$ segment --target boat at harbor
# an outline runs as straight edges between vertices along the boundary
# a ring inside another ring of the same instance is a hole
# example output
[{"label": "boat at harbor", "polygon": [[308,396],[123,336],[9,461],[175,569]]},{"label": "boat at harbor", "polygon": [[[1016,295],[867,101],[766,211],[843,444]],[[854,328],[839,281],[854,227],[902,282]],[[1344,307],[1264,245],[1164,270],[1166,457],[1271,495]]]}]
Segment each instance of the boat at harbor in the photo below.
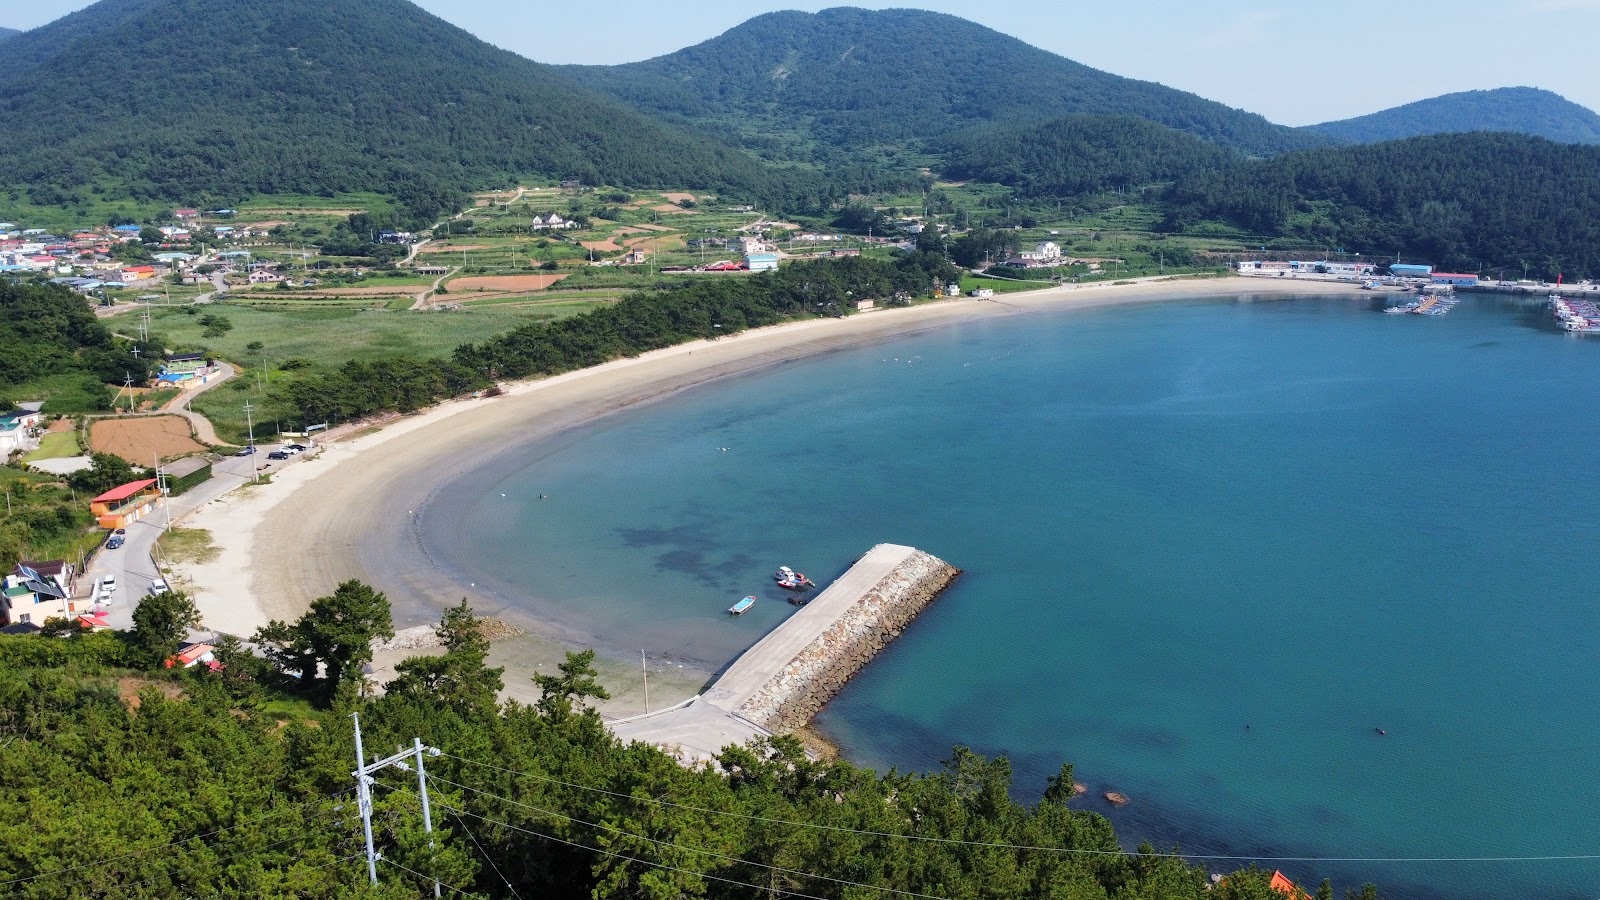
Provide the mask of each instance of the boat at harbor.
[{"label": "boat at harbor", "polygon": [[798,573],[786,566],[781,566],[774,575],[775,580],[780,587],[791,590],[803,590],[815,586],[813,582],[802,573]]},{"label": "boat at harbor", "polygon": [[753,595],[743,597],[727,610],[730,615],[741,615],[754,606],[756,599]]},{"label": "boat at harbor", "polygon": [[1551,294],[1549,303],[1555,319],[1562,328],[1570,333],[1600,334],[1600,305],[1588,300],[1568,299],[1560,294]]}]

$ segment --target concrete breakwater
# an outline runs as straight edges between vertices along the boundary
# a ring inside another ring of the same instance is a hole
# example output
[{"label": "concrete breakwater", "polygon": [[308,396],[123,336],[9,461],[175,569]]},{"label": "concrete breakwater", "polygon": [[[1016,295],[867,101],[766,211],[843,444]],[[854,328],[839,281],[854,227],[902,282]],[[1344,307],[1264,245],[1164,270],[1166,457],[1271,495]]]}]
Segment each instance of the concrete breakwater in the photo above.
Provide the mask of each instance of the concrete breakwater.
[{"label": "concrete breakwater", "polygon": [[882,544],[870,549],[846,573],[732,663],[705,693],[671,709],[610,723],[613,732],[624,740],[638,740],[661,746],[685,762],[709,761],[725,746],[803,727],[841,688],[885,647],[960,574],[960,570],[938,558],[906,545]]},{"label": "concrete breakwater", "polygon": [[[732,712],[772,732],[784,733],[804,726],[859,672],[953,581],[959,570],[934,556],[911,548],[902,548],[909,551],[891,571],[840,613],[819,635]],[[808,605],[795,618],[805,615],[814,606]],[[826,614],[823,606],[817,605],[817,612]]]}]

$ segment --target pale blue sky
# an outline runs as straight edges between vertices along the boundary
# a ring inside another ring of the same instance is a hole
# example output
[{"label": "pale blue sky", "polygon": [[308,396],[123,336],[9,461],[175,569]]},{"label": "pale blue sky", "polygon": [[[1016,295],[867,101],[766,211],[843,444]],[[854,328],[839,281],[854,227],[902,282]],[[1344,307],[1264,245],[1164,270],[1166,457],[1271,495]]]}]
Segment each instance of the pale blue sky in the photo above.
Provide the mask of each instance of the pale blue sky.
[{"label": "pale blue sky", "polygon": [[[1183,89],[1293,125],[1348,117],[1452,91],[1519,85],[1542,87],[1600,111],[1600,0],[1350,0],[1337,4],[1170,0],[1121,0],[1117,3],[1027,0],[924,0],[920,2],[861,0],[850,5],[878,8],[916,6],[967,18],[1094,67]],[[843,3],[714,0],[680,3],[640,0],[561,4],[522,0],[417,0],[419,5],[497,45],[549,63],[613,63],[645,59],[703,41],[758,13],[780,9],[822,9]],[[27,29],[89,4],[89,0],[0,0],[0,25]]]}]

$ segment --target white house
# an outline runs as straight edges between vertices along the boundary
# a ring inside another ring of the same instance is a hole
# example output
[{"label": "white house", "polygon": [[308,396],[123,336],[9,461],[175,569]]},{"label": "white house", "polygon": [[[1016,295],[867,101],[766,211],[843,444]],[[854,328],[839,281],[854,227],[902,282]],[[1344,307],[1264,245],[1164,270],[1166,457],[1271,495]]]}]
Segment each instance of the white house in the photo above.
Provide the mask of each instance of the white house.
[{"label": "white house", "polygon": [[1053,262],[1061,259],[1062,255],[1060,245],[1050,241],[1038,242],[1032,250],[1024,250],[1019,253],[1019,258],[1026,260],[1035,260],[1041,262]]},{"label": "white house", "polygon": [[555,212],[543,216],[537,215],[533,217],[531,225],[533,230],[557,230],[575,227],[575,223],[565,219]]}]

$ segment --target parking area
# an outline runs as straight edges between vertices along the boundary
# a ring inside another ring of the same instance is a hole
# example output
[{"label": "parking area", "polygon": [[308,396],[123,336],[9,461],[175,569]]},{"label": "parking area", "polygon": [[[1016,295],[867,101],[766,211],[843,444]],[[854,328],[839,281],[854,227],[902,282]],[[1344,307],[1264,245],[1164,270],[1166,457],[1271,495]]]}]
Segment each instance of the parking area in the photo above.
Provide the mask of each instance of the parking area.
[{"label": "parking area", "polygon": [[[170,521],[175,525],[187,514],[260,476],[265,476],[312,453],[315,445],[303,445],[306,449],[271,458],[288,444],[257,445],[255,452],[227,457],[213,464],[213,478],[174,498],[147,518],[130,524],[122,534],[114,534],[95,556],[78,585],[80,595],[93,598],[101,594],[99,588],[107,577],[112,578],[116,587],[109,594],[108,603],[96,603],[111,627],[124,631],[133,627],[133,611],[141,597],[166,586],[151,555],[154,545]],[[122,544],[114,548],[110,546],[120,536]]]}]

